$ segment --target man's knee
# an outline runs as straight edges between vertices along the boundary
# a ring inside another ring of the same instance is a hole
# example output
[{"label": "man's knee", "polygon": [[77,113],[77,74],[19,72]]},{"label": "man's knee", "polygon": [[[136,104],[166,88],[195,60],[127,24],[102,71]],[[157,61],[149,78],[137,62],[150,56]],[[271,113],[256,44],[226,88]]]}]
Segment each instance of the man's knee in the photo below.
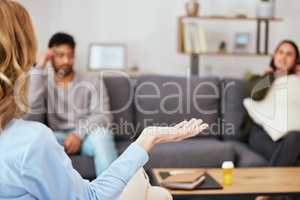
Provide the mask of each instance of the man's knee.
[{"label": "man's knee", "polygon": [[287,138],[289,138],[293,139],[300,138],[300,131],[290,131],[289,133],[288,131]]},{"label": "man's knee", "polygon": [[285,140],[287,141],[285,142],[299,144],[300,142],[300,131],[292,131],[288,133],[284,139]]},{"label": "man's knee", "polygon": [[114,138],[113,134],[109,129],[105,128],[99,128],[95,129],[95,130],[91,132],[89,136],[93,138],[95,138],[103,140],[113,140]]}]

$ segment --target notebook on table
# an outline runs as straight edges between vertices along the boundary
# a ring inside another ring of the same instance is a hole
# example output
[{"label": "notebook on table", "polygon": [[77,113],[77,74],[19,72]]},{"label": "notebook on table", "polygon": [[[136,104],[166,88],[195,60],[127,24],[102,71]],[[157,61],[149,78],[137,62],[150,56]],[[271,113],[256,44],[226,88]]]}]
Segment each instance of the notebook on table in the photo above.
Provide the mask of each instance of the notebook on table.
[{"label": "notebook on table", "polygon": [[[174,190],[178,189],[183,190],[206,190],[223,189],[222,185],[215,180],[212,176],[205,172],[201,173],[182,173],[177,175],[173,175],[172,176],[170,172],[160,172],[159,174],[160,176],[163,180],[161,184],[163,186]],[[195,185],[193,184],[198,183]]]}]

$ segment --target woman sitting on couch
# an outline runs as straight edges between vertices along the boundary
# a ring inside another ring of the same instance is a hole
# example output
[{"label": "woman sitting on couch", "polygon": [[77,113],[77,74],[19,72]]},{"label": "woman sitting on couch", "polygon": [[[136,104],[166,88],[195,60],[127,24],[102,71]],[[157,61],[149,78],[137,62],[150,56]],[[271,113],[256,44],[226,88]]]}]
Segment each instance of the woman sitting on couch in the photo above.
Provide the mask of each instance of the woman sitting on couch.
[{"label": "woman sitting on couch", "polygon": [[[250,146],[257,152],[264,156],[268,160],[270,161],[270,165],[275,166],[294,166],[300,157],[300,132],[294,131],[287,133],[284,137],[279,140],[275,142],[271,138],[263,128],[252,120],[248,114],[246,114],[243,121],[241,128],[243,133],[248,136],[248,141]],[[261,76],[257,75],[251,76],[248,80],[246,87],[247,93],[247,97],[251,97],[252,99],[258,101],[263,100],[266,96],[273,82],[278,78],[287,75],[295,74],[299,73],[299,68],[298,66],[300,57],[299,52],[297,45],[293,42],[288,40],[285,40],[279,44],[277,48],[271,61],[270,68]],[[259,81],[264,80],[264,84],[270,87],[264,87],[260,89],[256,92],[253,91],[257,85]]]},{"label": "woman sitting on couch", "polygon": [[30,18],[25,9],[15,1],[9,0],[0,0],[0,130],[0,200],[10,199],[31,200],[35,199],[46,200],[81,200],[90,199],[113,200],[117,199],[126,185],[132,177],[148,160],[148,156],[147,152],[155,145],[161,143],[175,141],[179,141],[196,135],[206,128],[207,124],[202,124],[202,120],[193,119],[189,121],[185,121],[173,127],[149,127],[145,129],[137,140],[104,172],[95,180],[91,182],[83,179],[73,168],[70,160],[65,153],[63,148],[58,144],[51,130],[42,124],[35,122],[24,121],[19,118],[24,111],[24,107],[19,107],[19,105],[26,105],[27,97],[27,83],[26,74],[31,66],[35,63],[36,47],[36,41]]}]

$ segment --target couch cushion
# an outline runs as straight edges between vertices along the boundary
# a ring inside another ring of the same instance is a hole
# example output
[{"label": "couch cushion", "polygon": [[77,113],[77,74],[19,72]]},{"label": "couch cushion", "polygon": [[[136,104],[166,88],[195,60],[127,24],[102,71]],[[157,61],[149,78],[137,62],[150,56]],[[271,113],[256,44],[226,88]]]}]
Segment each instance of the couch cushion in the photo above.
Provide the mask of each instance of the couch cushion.
[{"label": "couch cushion", "polygon": [[116,142],[116,146],[118,153],[118,154],[122,154],[131,144],[133,142],[129,140],[127,141],[123,140],[125,141],[122,141]]},{"label": "couch cushion", "polygon": [[72,162],[73,167],[77,170],[82,177],[88,180],[94,180],[96,177],[95,169],[94,160],[92,157],[79,155],[75,155],[70,157]]},{"label": "couch cushion", "polygon": [[204,138],[200,140],[198,139],[192,139],[174,143],[169,143],[155,146],[150,153],[150,159],[148,163],[145,168],[148,170],[152,168],[179,168],[216,167],[221,167],[223,161],[235,161],[235,155],[234,150],[231,145],[212,138]]},{"label": "couch cushion", "polygon": [[245,138],[241,133],[240,129],[243,118],[245,114],[245,110],[243,106],[243,100],[246,95],[246,86],[245,81],[238,79],[225,79],[221,81],[222,98],[221,99],[221,113],[223,126],[222,138],[225,140],[241,140]]},{"label": "couch cushion", "polygon": [[116,76],[108,76],[103,78],[107,89],[110,100],[110,104],[114,122],[112,128],[115,135],[116,140],[126,140],[132,137],[132,133],[134,133],[133,128],[134,130],[133,115],[133,107],[134,85],[134,81],[126,77]]},{"label": "couch cushion", "polygon": [[219,123],[218,119],[220,94],[219,89],[219,80],[216,78],[206,78],[192,77],[192,78],[168,76],[151,75],[139,77],[135,91],[136,128],[140,132],[144,127],[153,125],[168,126],[173,125],[186,119],[196,118],[200,118],[209,124],[211,128],[205,131],[203,135],[219,137]]},{"label": "couch cushion", "polygon": [[235,163],[237,167],[256,167],[269,166],[269,162],[267,160],[257,153],[256,153],[253,151],[243,143],[236,141],[228,141],[225,143],[231,144],[234,149],[236,155],[236,159]]}]

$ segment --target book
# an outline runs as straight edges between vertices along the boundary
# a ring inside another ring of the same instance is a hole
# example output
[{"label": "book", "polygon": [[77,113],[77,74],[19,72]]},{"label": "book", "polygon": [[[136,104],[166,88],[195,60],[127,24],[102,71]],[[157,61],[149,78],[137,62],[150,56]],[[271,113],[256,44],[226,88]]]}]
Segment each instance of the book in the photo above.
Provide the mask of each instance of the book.
[{"label": "book", "polygon": [[198,43],[200,47],[199,48],[200,52],[199,53],[207,52],[207,41],[205,32],[204,28],[198,25]]},{"label": "book", "polygon": [[184,21],[184,24],[183,29],[184,27],[183,36],[183,42],[184,52],[187,53],[202,53],[207,51],[207,43],[206,39],[205,30],[201,27],[199,23],[194,21]]},{"label": "book", "polygon": [[[209,174],[205,172],[204,173],[205,178],[203,182],[199,183],[194,189],[195,190],[218,190],[223,189],[222,185],[219,183]],[[167,172],[160,172],[159,175],[163,180],[162,182],[164,182],[164,180],[170,176],[174,175],[175,173],[165,171]],[[177,188],[170,188],[170,189],[174,189],[176,190]],[[178,172],[181,174],[184,172]],[[183,173],[187,173],[189,172],[185,172]],[[177,171],[176,174],[178,174]],[[178,188],[178,189],[182,189],[180,188]],[[162,186],[161,183],[160,185]]]},{"label": "book", "polygon": [[179,189],[190,190],[194,189],[205,180],[205,176],[203,172],[194,172],[192,173],[183,173],[172,175],[163,180],[161,183],[162,186],[171,189]]},{"label": "book", "polygon": [[187,22],[185,22],[183,27],[184,27],[183,35],[184,39],[183,38],[184,48],[184,52],[188,53],[192,53],[192,48],[191,35],[190,24]]}]

